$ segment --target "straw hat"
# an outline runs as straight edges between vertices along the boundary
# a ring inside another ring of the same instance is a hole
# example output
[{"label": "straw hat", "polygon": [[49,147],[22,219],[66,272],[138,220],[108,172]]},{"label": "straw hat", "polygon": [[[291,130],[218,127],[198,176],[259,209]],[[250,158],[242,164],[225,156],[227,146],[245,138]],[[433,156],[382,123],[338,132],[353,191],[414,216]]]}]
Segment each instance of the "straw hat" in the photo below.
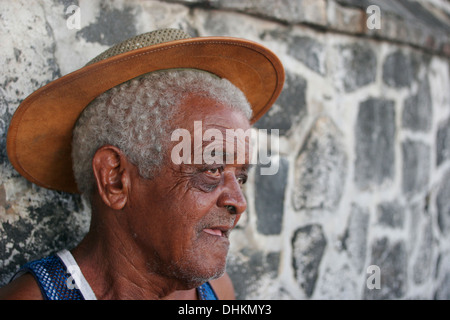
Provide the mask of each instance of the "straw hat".
[{"label": "straw hat", "polygon": [[284,81],[284,70],[280,61],[270,50],[252,41],[229,37],[190,37],[179,29],[163,29],[136,36],[116,45],[99,55],[85,66],[50,83],[34,92],[21,103],[10,122],[7,138],[7,153],[12,164],[19,173],[32,182],[46,188],[68,192],[78,192],[72,169],[71,150],[72,130],[80,114],[89,103],[102,93],[122,83],[139,76],[153,71],[176,68],[193,68],[207,71],[227,79],[243,91],[249,101],[253,111],[252,124],[261,117],[271,106],[280,94]]}]

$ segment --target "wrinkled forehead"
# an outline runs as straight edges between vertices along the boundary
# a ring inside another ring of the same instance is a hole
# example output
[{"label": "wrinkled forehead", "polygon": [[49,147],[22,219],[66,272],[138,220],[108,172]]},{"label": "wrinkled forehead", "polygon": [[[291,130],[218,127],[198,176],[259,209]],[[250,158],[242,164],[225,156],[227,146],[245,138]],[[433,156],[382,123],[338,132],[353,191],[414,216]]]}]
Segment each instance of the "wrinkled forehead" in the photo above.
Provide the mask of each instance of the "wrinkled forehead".
[{"label": "wrinkled forehead", "polygon": [[[202,136],[199,136],[201,129],[194,130],[195,137],[193,143],[193,151],[195,156],[202,154],[203,158],[203,162],[207,163],[228,164],[248,164],[250,160],[253,142],[252,144],[252,131],[250,127],[246,130],[239,128],[235,129],[220,127],[210,127],[203,131]],[[201,145],[199,142],[201,137]]]},{"label": "wrinkled forehead", "polygon": [[[249,121],[243,112],[211,98],[197,97],[193,97],[188,98],[183,106],[185,111],[178,121],[178,127],[173,130],[171,141],[178,141],[183,143],[183,154],[185,158],[184,162],[190,161],[195,164],[202,163],[228,163],[243,164],[248,163],[251,153],[251,141],[252,133],[251,126]],[[172,155],[177,154],[181,147],[178,143],[172,150]]]},{"label": "wrinkled forehead", "polygon": [[195,124],[201,123],[201,128],[205,131],[209,129],[215,129],[223,131],[227,129],[241,129],[246,130],[251,127],[250,121],[247,114],[241,109],[224,100],[212,96],[208,93],[198,92],[200,93],[189,94],[185,95],[182,99],[172,122],[173,129],[182,128],[194,133],[195,128],[198,130],[198,124],[194,129]]}]

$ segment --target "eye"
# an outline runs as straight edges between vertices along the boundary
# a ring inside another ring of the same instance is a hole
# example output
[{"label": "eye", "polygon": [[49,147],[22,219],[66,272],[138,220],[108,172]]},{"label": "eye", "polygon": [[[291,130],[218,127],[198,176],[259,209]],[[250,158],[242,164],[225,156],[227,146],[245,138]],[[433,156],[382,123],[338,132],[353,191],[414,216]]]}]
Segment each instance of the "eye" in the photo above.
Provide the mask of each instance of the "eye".
[{"label": "eye", "polygon": [[241,185],[245,184],[247,180],[247,176],[243,175],[242,176],[238,176],[237,179],[238,183]]},{"label": "eye", "polygon": [[218,168],[209,168],[204,171],[207,175],[214,177],[220,177],[222,170],[219,166]]}]

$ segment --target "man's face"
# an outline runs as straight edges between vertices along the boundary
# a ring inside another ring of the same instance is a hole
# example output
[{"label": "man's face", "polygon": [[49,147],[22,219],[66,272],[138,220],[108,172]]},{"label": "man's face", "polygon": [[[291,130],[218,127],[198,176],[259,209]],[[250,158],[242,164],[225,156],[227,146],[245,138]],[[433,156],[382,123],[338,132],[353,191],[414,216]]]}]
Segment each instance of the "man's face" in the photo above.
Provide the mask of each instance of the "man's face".
[{"label": "man's face", "polygon": [[[202,133],[209,129],[218,129],[222,134],[224,141],[203,141],[200,148],[204,149],[214,144],[223,146],[223,153],[237,154],[237,148],[244,148],[248,154],[248,143],[234,143],[234,138],[226,134],[226,129],[250,129],[250,124],[243,114],[208,98],[197,96],[189,96],[184,101],[177,125],[189,131],[192,138],[191,145],[192,163],[175,164],[172,160],[166,162],[158,176],[151,180],[137,177],[133,180],[129,204],[133,216],[130,220],[131,233],[147,258],[149,270],[171,279],[178,279],[181,287],[189,288],[196,286],[208,280],[222,275],[225,270],[226,261],[229,245],[228,237],[246,208],[246,201],[241,190],[242,185],[247,180],[248,162],[248,155],[244,161],[224,161],[220,163],[207,164],[203,161],[197,164],[193,163],[195,149],[194,140],[194,121],[201,121]],[[170,142],[169,153],[177,142]]]}]

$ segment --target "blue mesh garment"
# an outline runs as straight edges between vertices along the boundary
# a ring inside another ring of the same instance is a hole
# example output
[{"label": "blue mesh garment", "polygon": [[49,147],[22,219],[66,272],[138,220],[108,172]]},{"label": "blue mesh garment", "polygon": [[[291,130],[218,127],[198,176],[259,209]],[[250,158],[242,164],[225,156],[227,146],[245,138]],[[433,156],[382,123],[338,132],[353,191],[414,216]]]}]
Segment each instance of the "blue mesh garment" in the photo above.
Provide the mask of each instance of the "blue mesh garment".
[{"label": "blue mesh garment", "polygon": [[204,283],[204,284],[197,288],[197,292],[200,300],[218,300],[218,298],[215,293],[209,282]]},{"label": "blue mesh garment", "polygon": [[[27,263],[19,271],[18,273],[29,272],[34,276],[37,281],[45,300],[85,300],[79,289],[72,285],[70,286],[69,285],[72,279],[65,266],[59,258],[55,255],[52,255],[45,258]],[[72,287],[72,289],[68,288]]]},{"label": "blue mesh garment", "polygon": [[[80,290],[75,286],[70,273],[69,274],[66,267],[57,255],[52,255],[45,258],[27,263],[19,271],[13,279],[21,274],[28,272],[32,274],[36,279],[45,300],[85,300]],[[218,300],[218,299],[211,285],[207,282],[196,289],[200,300]]]}]

